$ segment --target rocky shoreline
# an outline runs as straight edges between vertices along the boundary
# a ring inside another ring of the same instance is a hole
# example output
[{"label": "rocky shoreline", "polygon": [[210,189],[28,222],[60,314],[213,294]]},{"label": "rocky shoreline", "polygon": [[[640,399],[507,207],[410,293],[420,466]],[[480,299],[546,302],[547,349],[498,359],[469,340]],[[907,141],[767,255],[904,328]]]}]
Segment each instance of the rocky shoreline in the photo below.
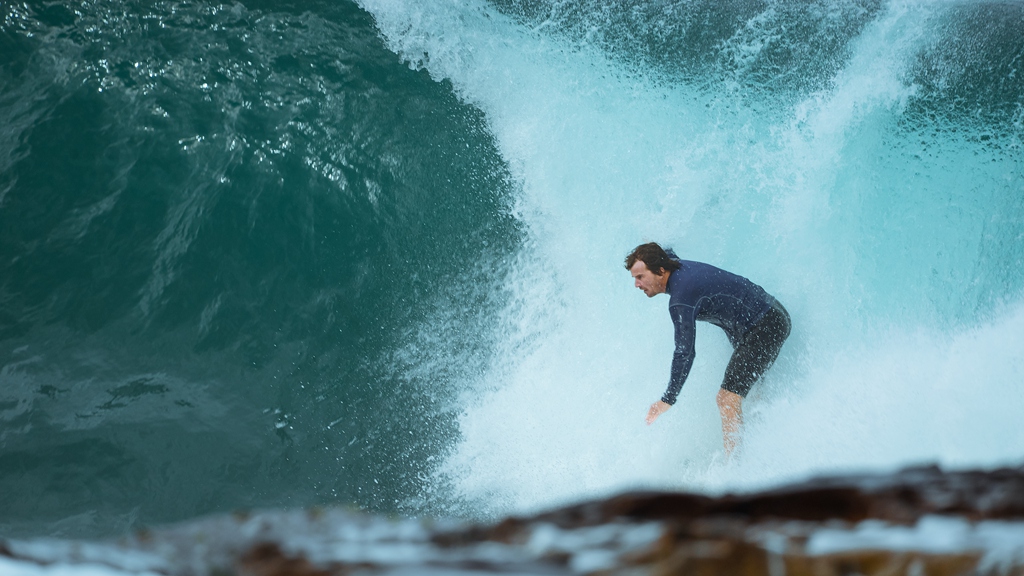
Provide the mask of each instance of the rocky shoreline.
[{"label": "rocky shoreline", "polygon": [[56,540],[0,541],[0,574],[59,574],[100,576],[128,574],[192,575],[329,576],[356,574],[669,574],[778,576],[1024,574],[1024,466],[984,471],[943,471],[936,467],[914,468],[888,475],[869,474],[821,478],[755,493],[717,497],[671,492],[633,492],[562,508],[529,517],[513,517],[488,526],[452,521],[382,518],[342,509],[316,509],[232,514],[141,532],[115,542],[85,542]]}]

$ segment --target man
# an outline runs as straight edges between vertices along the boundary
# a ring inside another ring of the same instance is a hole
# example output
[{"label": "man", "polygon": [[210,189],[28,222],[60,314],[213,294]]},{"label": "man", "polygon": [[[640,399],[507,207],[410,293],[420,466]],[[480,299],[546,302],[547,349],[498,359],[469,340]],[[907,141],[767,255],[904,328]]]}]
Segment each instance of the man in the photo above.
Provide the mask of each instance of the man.
[{"label": "man", "polygon": [[790,332],[790,318],[784,307],[759,286],[744,278],[704,263],[682,260],[656,243],[648,243],[639,246],[626,257],[625,266],[634,278],[634,285],[650,297],[665,293],[669,294],[669,313],[674,325],[675,345],[669,385],[661,400],[651,405],[645,421],[650,425],[673,405],[693,363],[695,352],[695,322],[699,320],[712,323],[725,331],[734,349],[717,400],[721,416],[725,449],[729,455],[738,445],[742,422],[742,402],[752,386],[773,363]]}]

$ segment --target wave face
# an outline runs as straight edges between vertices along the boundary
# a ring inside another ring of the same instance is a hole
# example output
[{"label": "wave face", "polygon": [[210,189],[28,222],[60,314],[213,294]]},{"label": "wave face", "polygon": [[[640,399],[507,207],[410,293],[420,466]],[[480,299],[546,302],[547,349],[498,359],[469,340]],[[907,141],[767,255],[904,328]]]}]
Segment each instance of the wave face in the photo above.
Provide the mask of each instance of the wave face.
[{"label": "wave face", "polygon": [[[1024,460],[1023,400],[1017,389],[1024,375],[1024,50],[1024,7],[1014,3],[926,1],[733,2],[357,1],[235,3],[91,0],[66,4],[29,1],[0,8],[0,409],[0,533],[93,536],[234,508],[343,503],[386,513],[496,516],[636,487],[740,491],[814,473],[935,461],[947,466],[991,466]],[[748,398],[744,451],[725,462],[713,398],[731,350],[722,332],[700,326],[695,366],[675,408],[648,429],[641,418],[666,384],[673,339],[664,299],[646,300],[633,288],[621,260],[633,246],[649,239],[748,277],[782,300],[794,318],[794,331],[774,369]]]},{"label": "wave face", "polygon": [[[409,6],[378,0],[359,0],[375,17],[390,48],[436,80],[450,82],[462,99],[482,110],[519,187],[517,211],[529,238],[508,284],[512,294],[497,355],[459,419],[460,441],[439,472],[479,511],[527,510],[629,487],[669,487],[714,492],[750,489],[806,474],[934,461],[947,466],[990,466],[1024,459],[1024,433],[1015,422],[1024,404],[1015,391],[1024,373],[1024,267],[1024,153],[1023,7],[1018,3],[921,1],[711,2],[427,2]],[[731,351],[721,330],[699,326],[696,363],[676,407],[649,429],[641,422],[647,406],[664,391],[673,343],[665,300],[648,301],[633,289],[621,261],[632,247],[649,239],[673,246],[683,257],[710,262],[751,278],[781,300],[793,315],[794,331],[774,369],[748,398],[745,449],[732,461],[724,461],[714,396]]]},{"label": "wave face", "polygon": [[371,17],[351,3],[238,3],[100,0],[77,3],[4,3],[0,55],[0,324],[0,531],[12,534],[101,535],[221,510],[340,502],[383,512],[426,511],[432,469],[456,436],[458,385],[487,362],[495,334],[482,319],[503,309],[500,273],[523,241],[521,226],[510,214],[514,183],[479,111],[458,101],[450,87],[409,68],[383,46]]}]

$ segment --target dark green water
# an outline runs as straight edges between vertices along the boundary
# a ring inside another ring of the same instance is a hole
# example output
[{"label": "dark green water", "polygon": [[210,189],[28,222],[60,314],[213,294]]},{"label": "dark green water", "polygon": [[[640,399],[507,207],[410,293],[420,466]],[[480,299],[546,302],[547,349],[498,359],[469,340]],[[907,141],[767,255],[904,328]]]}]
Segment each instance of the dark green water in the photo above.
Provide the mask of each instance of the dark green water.
[{"label": "dark green water", "polygon": [[3,3],[0,10],[0,423],[0,534],[96,535],[233,508],[339,503],[388,512],[423,511],[427,474],[454,439],[452,414],[459,378],[487,362],[493,333],[475,328],[502,303],[494,287],[522,236],[509,212],[513,186],[479,112],[457,101],[449,86],[410,69],[381,45],[371,17],[348,2],[240,2],[102,1]]}]

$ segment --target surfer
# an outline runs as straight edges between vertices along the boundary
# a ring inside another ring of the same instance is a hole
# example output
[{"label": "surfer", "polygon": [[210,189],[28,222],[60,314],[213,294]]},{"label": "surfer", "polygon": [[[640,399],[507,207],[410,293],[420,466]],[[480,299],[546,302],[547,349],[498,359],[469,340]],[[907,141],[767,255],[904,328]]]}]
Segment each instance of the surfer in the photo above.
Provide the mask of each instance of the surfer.
[{"label": "surfer", "polygon": [[625,266],[634,278],[634,285],[650,297],[665,293],[669,294],[669,313],[674,325],[675,345],[668,388],[660,400],[651,405],[645,421],[649,426],[673,405],[688,375],[695,356],[695,324],[698,320],[712,323],[725,331],[734,350],[716,399],[720,412],[726,453],[730,455],[739,443],[742,421],[742,402],[752,386],[773,363],[790,332],[790,317],[782,305],[759,286],[745,278],[704,263],[679,259],[677,255],[653,242],[638,246],[626,257]]}]

